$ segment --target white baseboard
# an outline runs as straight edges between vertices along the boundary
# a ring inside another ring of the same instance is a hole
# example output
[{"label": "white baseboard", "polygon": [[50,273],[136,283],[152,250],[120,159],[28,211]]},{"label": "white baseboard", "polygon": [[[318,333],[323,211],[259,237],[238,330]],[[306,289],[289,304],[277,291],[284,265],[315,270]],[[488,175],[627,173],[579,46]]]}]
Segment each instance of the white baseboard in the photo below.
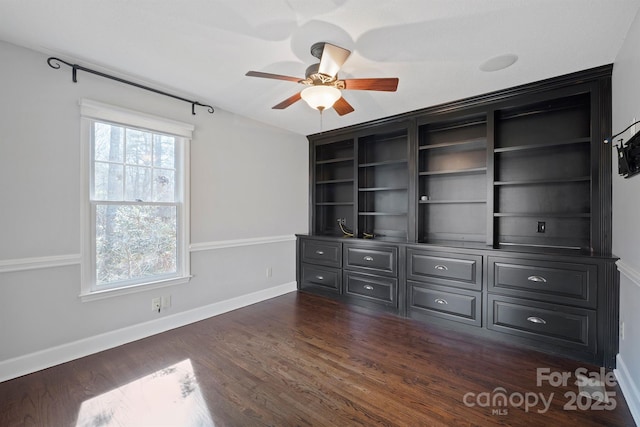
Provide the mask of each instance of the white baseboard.
[{"label": "white baseboard", "polygon": [[0,362],[0,382],[15,378],[121,345],[192,323],[282,295],[296,290],[296,281],[244,295],[183,312],[87,338],[54,347]]},{"label": "white baseboard", "polygon": [[620,353],[618,354],[616,360],[617,369],[614,369],[614,373],[632,415],[635,421],[636,425],[640,426],[640,384],[636,384],[631,376],[623,359]]}]

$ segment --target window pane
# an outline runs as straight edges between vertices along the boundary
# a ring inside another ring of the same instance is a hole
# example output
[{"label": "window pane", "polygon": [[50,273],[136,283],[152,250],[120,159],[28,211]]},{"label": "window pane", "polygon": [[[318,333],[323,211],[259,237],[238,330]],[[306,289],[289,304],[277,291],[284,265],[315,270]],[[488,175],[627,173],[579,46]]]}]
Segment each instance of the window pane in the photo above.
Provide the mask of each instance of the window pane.
[{"label": "window pane", "polygon": [[151,168],[132,166],[126,166],[125,169],[126,176],[125,193],[125,199],[129,201],[144,201],[146,202],[151,201]]},{"label": "window pane", "polygon": [[94,183],[93,200],[109,200],[114,201],[123,200],[123,166],[120,164],[97,162],[94,165]]},{"label": "window pane", "polygon": [[175,202],[175,173],[173,170],[161,169],[154,169],[153,186],[153,201],[170,202]]},{"label": "window pane", "polygon": [[176,239],[177,218],[175,206],[162,207],[133,205],[96,205],[96,276],[98,286],[115,282],[142,278],[150,276],[176,273],[177,237]]},{"label": "window pane", "polygon": [[151,166],[152,152],[152,135],[151,133],[138,130],[126,129],[126,163],[147,166]]},{"label": "window pane", "polygon": [[94,124],[94,140],[95,160],[123,163],[124,128],[104,123],[96,122]]},{"label": "window pane", "polygon": [[154,146],[153,165],[156,167],[175,169],[175,137],[163,135],[154,134]]}]

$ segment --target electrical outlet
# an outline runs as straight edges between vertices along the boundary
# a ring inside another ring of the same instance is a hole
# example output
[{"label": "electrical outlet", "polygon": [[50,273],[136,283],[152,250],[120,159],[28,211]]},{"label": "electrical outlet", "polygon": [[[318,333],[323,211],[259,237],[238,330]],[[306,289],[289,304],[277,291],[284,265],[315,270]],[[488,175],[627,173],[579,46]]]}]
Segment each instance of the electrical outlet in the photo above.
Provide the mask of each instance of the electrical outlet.
[{"label": "electrical outlet", "polygon": [[272,267],[267,267],[266,272],[266,277],[268,278],[272,277]]},{"label": "electrical outlet", "polygon": [[619,328],[619,336],[621,340],[624,340],[624,321],[620,321]]},{"label": "electrical outlet", "polygon": [[161,298],[157,297],[159,298],[153,298],[152,301],[152,311],[160,312],[161,310]]},{"label": "electrical outlet", "polygon": [[545,233],[546,229],[546,223],[542,221],[538,221],[537,224],[537,232],[540,233]]}]

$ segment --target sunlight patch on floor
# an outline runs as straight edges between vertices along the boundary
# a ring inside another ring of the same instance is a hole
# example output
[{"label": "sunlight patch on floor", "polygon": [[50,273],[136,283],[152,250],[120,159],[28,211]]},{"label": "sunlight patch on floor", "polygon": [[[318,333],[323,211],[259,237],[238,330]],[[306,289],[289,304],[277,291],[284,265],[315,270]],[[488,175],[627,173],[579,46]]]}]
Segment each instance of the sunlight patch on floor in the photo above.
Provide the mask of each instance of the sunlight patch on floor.
[{"label": "sunlight patch on floor", "polygon": [[182,426],[186,427],[205,426],[215,426],[199,387],[191,361],[188,359],[93,398],[82,403],[75,427]]}]

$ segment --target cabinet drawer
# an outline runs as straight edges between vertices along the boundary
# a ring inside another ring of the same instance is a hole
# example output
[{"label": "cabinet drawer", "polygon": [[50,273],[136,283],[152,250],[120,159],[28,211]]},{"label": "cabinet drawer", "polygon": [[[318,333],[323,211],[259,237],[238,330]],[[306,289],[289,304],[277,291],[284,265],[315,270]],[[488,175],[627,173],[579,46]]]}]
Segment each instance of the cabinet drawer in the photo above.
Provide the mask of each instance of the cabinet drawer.
[{"label": "cabinet drawer", "polygon": [[408,307],[410,314],[417,313],[429,315],[457,321],[478,326],[481,326],[481,292],[468,291],[457,289],[454,290],[440,286],[408,281]]},{"label": "cabinet drawer", "polygon": [[346,271],[344,272],[345,294],[371,300],[396,307],[397,307],[397,279],[388,277],[382,277]]},{"label": "cabinet drawer", "polygon": [[397,269],[398,247],[367,247],[345,244],[344,249],[344,259],[343,264],[345,268],[351,268],[362,269],[386,273],[395,276],[397,275]]},{"label": "cabinet drawer", "polygon": [[303,239],[305,240],[301,240],[301,253],[303,262],[340,268],[342,263],[341,242],[329,242]]},{"label": "cabinet drawer", "polygon": [[433,282],[477,290],[481,290],[482,286],[482,256],[470,255],[457,255],[454,257],[450,257],[445,254],[424,251],[408,248],[407,251],[407,278],[414,280]]},{"label": "cabinet drawer", "polygon": [[548,262],[529,260],[518,260],[489,257],[489,291],[506,295],[518,296],[552,302],[569,304],[593,308],[596,308],[597,268],[593,265]]},{"label": "cabinet drawer", "polygon": [[337,293],[341,293],[342,287],[342,279],[340,270],[316,266],[314,265],[302,264],[301,267],[302,272],[301,277],[302,281],[301,285],[301,289],[310,288],[320,288]]},{"label": "cabinet drawer", "polygon": [[584,350],[595,351],[596,341],[596,312],[592,310],[531,301],[492,295],[488,296],[488,318],[487,325],[488,329],[543,341],[566,347]]}]

